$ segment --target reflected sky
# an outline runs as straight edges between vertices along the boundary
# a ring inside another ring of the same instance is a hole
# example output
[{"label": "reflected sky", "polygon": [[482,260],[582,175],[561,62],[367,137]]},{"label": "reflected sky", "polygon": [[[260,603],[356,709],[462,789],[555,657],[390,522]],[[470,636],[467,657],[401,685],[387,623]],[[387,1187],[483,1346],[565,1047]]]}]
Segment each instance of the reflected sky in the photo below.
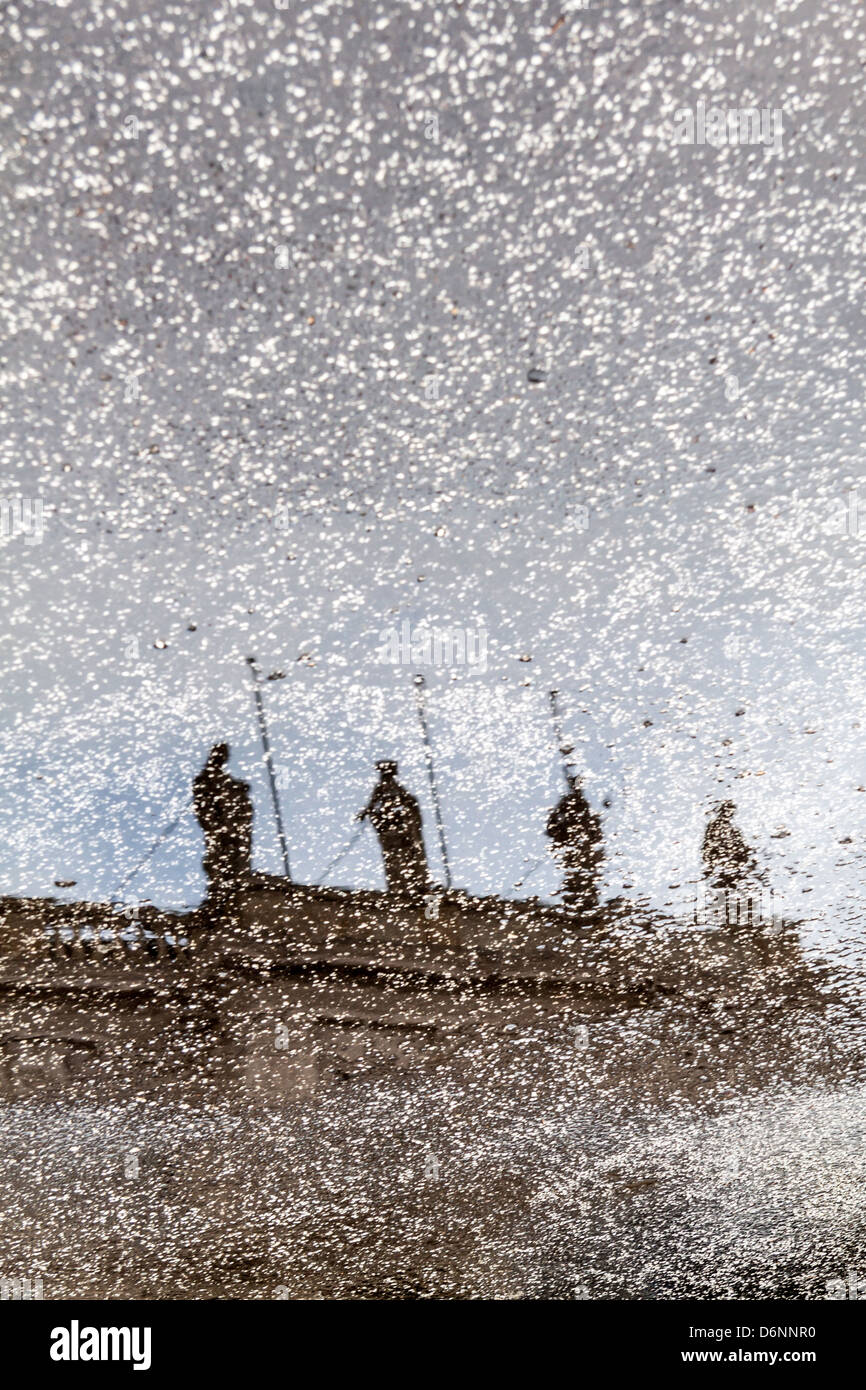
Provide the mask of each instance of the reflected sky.
[{"label": "reflected sky", "polygon": [[[423,667],[454,882],[480,893],[553,895],[559,883],[542,831],[562,782],[546,698],[555,685],[593,804],[606,807],[606,890],[681,911],[695,894],[705,814],[724,791],[792,914],[844,926],[862,887],[864,536],[858,501],[864,411],[856,350],[862,327],[862,15],[846,5],[757,10],[723,2],[711,13],[605,3],[548,14],[487,0],[441,13],[419,3],[178,6],[159,0],[130,25],[121,6],[74,2],[26,16],[12,5],[4,40],[1,291],[5,315],[0,463],[4,499],[43,499],[45,531],[35,545],[8,524],[0,548],[4,584],[1,890],[40,895],[71,879],[70,896],[110,897],[181,806],[211,741],[225,737],[256,798],[255,864],[275,872],[280,863],[244,657],[285,675],[265,688],[294,873],[313,882],[349,840],[381,756],[398,757],[402,779],[423,802],[431,862],[437,850],[409,668],[382,662],[382,634],[405,621],[485,634],[486,669]],[[674,145],[673,113],[701,101],[782,111],[783,147]],[[201,839],[190,815],[127,890],[169,907],[201,899]],[[344,885],[381,885],[379,852],[368,830],[333,874]]]}]

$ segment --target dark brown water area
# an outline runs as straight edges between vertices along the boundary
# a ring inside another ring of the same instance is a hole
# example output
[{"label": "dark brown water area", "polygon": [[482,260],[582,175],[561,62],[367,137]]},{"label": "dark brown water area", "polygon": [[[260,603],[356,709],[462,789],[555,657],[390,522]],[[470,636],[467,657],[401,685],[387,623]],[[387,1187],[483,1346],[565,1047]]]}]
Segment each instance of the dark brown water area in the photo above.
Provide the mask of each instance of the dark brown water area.
[{"label": "dark brown water area", "polygon": [[[4,1039],[0,1268],[8,1276],[42,1277],[45,1298],[541,1298],[826,1297],[826,1285],[862,1263],[866,1178],[866,1070],[858,977],[844,951],[835,961],[804,945],[798,927],[714,932],[615,912],[584,931],[554,912],[452,898],[434,924],[359,895],[292,896],[264,887],[237,922],[173,933],[163,958],[151,940],[144,956],[81,940],[8,966],[2,999]],[[362,943],[372,919],[387,925],[390,945]]]}]

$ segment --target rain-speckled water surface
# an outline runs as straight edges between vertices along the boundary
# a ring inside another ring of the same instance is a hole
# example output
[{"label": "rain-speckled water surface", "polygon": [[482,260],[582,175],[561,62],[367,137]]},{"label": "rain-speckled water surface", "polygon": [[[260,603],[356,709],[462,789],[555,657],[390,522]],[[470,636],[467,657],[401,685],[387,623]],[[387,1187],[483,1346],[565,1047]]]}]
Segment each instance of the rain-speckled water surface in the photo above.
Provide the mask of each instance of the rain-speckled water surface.
[{"label": "rain-speckled water surface", "polygon": [[216,1298],[825,1299],[865,1275],[864,802],[866,798],[862,330],[865,14],[852,0],[715,4],[390,0],[65,0],[49,5],[3,3],[0,33],[0,420],[0,558],[4,586],[0,899],[0,1272],[3,1298]]}]

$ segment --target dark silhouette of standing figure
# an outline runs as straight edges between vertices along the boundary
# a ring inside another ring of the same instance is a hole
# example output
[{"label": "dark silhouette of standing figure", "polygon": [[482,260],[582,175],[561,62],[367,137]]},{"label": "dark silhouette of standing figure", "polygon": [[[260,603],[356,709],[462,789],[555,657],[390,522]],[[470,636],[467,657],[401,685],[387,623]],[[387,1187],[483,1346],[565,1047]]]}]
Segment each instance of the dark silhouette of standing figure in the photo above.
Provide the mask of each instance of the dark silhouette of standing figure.
[{"label": "dark silhouette of standing figure", "polygon": [[733,820],[736,805],[731,801],[723,801],[716,807],[715,812],[705,829],[702,846],[702,855],[704,863],[704,875],[714,889],[721,891],[740,890],[755,884],[758,877],[755,857]]},{"label": "dark silhouette of standing figure", "polygon": [[598,907],[600,866],[604,856],[600,815],[592,810],[584,793],[578,776],[567,773],[568,791],[551,811],[547,823],[547,834],[553,843],[553,852],[563,868],[563,902],[571,908],[582,911]]},{"label": "dark silhouette of standing figure", "polygon": [[422,831],[422,819],[419,802],[396,781],[397,765],[396,761],[386,760],[375,764],[380,776],[367,805],[357,816],[358,820],[369,819],[379,838],[384,864],[387,892],[421,897],[428,889],[428,869]]},{"label": "dark silhouette of standing figure", "polygon": [[203,866],[208,882],[208,902],[215,907],[226,906],[249,881],[251,872],[253,810],[248,784],[231,776],[225,768],[230,753],[229,745],[223,743],[212,746],[204,767],[193,781],[193,801],[195,813],[203,831],[205,842]]}]

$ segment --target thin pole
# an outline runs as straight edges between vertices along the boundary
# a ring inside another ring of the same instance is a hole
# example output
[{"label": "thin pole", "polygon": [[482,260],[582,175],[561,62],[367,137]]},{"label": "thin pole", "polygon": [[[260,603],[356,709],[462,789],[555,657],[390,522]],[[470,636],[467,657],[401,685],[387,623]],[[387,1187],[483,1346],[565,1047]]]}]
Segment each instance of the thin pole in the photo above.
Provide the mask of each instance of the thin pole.
[{"label": "thin pole", "polygon": [[178,817],[166,827],[129,874],[121,882],[110,901],[114,902],[119,901],[118,895],[123,891],[160,846],[168,839],[180,823],[193,801],[194,796],[190,795]]},{"label": "thin pole", "polygon": [[425,748],[428,774],[438,831],[439,841],[444,868],[446,889],[451,889],[452,883],[441,811],[435,777],[432,747],[430,741],[424,706],[424,689],[425,683],[423,675],[417,674],[414,679],[417,709]]},{"label": "thin pole", "polygon": [[558,750],[562,759],[562,770],[566,785],[570,787],[569,775],[571,766],[567,756],[573,752],[573,746],[564,745],[563,741],[557,697],[559,692],[556,688],[549,692],[549,699],[554,729]]},{"label": "thin pole", "polygon": [[249,656],[247,661],[251,669],[254,685],[254,694],[264,754],[270,785],[276,822],[286,877],[291,878],[289,855],[283,824],[276,783],[273,770],[272,757],[264,708],[260,686],[260,672],[255,657]]},{"label": "thin pole", "polygon": [[331,872],[342,859],[346,857],[350,851],[355,845],[363,833],[365,827],[368,822],[365,820],[357,829],[343,850],[331,861],[314,882],[314,886],[320,886],[327,874]]}]

